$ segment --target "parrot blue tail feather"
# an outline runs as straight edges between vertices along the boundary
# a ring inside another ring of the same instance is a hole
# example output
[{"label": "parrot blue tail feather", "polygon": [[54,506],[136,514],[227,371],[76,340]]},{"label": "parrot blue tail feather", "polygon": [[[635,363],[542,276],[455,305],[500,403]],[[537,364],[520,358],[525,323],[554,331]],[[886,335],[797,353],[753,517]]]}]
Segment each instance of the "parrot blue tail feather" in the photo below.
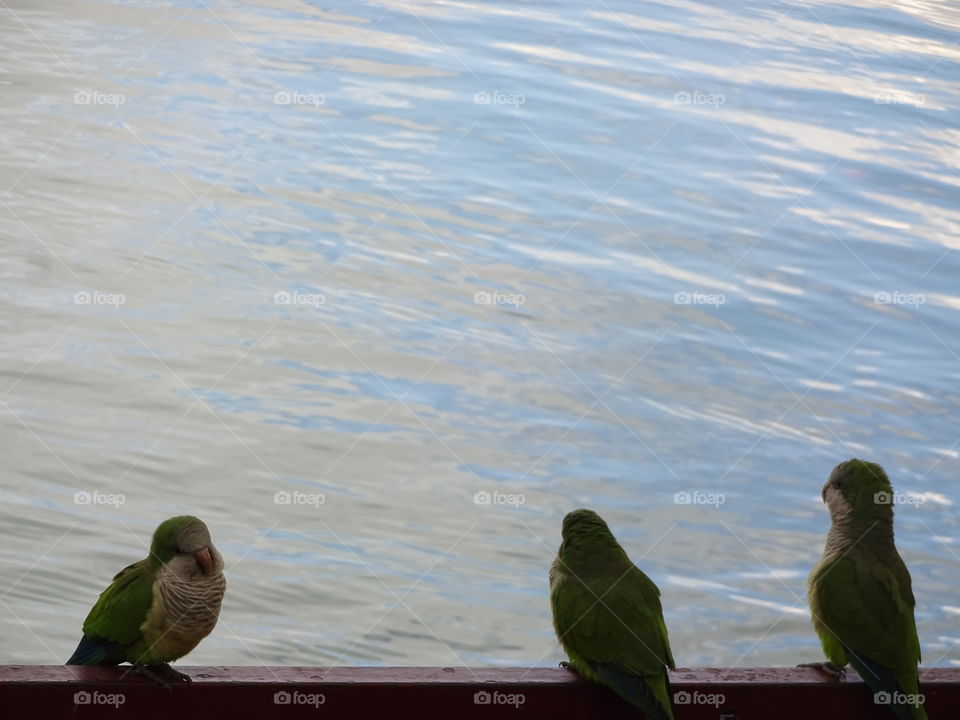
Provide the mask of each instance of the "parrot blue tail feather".
[{"label": "parrot blue tail feather", "polygon": [[615,665],[608,663],[591,663],[591,669],[601,677],[605,683],[623,699],[638,709],[642,710],[647,720],[670,720],[670,716],[664,709],[648,683],[643,677],[626,672]]},{"label": "parrot blue tail feather", "polygon": [[[845,646],[850,663],[857,671],[863,681],[875,695],[883,693],[892,696],[896,693],[904,693],[898,682],[895,671],[872,661],[867,657]],[[909,705],[887,703],[887,707],[902,720],[912,720],[912,714]]]},{"label": "parrot blue tail feather", "polygon": [[122,644],[90,636],[85,634],[74,652],[66,664],[71,665],[115,665],[126,661],[123,652],[124,648]]}]

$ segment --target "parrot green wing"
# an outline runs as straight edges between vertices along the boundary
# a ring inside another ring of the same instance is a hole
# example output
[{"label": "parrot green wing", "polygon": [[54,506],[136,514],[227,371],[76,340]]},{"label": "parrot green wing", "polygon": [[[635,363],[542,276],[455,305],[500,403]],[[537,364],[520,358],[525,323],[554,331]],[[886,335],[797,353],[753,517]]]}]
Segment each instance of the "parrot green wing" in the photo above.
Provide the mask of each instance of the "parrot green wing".
[{"label": "parrot green wing", "polygon": [[662,674],[664,666],[675,668],[662,611],[659,589],[643,572],[634,566],[622,580],[614,585],[604,597],[602,602],[617,619],[609,626],[602,622],[599,632],[606,647],[614,651],[624,669],[644,674]]},{"label": "parrot green wing", "polygon": [[659,674],[664,666],[675,667],[667,636],[658,589],[638,568],[634,567],[618,582],[614,577],[605,589],[602,583],[585,584],[581,581],[567,576],[552,595],[555,623],[562,643],[575,646],[578,654],[593,661],[614,661],[625,670],[639,674]]},{"label": "parrot green wing", "polygon": [[[901,559],[897,557],[898,562],[889,567],[878,562],[865,569],[866,578],[863,583],[868,592],[876,592],[882,597],[892,599],[892,606],[886,606],[892,622],[900,626],[900,635],[904,642],[901,652],[906,651],[901,664],[914,668],[921,661],[921,651],[915,623],[914,611],[915,603],[910,577]],[[891,608],[895,609],[895,613],[889,612]],[[898,566],[903,572],[897,572]]]},{"label": "parrot green wing", "polygon": [[86,635],[125,645],[129,645],[141,637],[140,627],[146,619],[153,600],[154,571],[149,567],[148,560],[144,559],[125,568],[115,576],[110,586],[102,593],[84,621],[82,632]]},{"label": "parrot green wing", "polygon": [[675,668],[657,587],[644,573],[632,565],[626,573],[605,573],[586,582],[567,574],[559,578],[552,594],[552,601],[555,627],[560,640],[578,671],[594,681],[609,685],[628,700],[640,699],[637,694],[643,691],[643,679],[648,684],[666,716],[671,718],[669,692],[665,667]]},{"label": "parrot green wing", "polygon": [[811,584],[818,633],[823,637],[827,633],[852,650],[862,653],[875,662],[890,668],[901,670],[915,668],[921,657],[913,613],[914,599],[907,574],[905,585],[902,578],[898,580],[897,573],[879,562],[856,562],[847,556],[821,564],[817,569]]},{"label": "parrot green wing", "polygon": [[[894,561],[886,562],[843,557],[826,561],[816,568],[811,579],[811,604],[815,626],[828,658],[836,665],[842,666],[849,660],[866,684],[876,693],[902,693],[916,696],[919,692],[917,667],[921,654],[913,610],[915,602],[908,572],[897,555]],[[918,719],[926,717],[922,707],[892,706],[894,713],[901,717]]]}]

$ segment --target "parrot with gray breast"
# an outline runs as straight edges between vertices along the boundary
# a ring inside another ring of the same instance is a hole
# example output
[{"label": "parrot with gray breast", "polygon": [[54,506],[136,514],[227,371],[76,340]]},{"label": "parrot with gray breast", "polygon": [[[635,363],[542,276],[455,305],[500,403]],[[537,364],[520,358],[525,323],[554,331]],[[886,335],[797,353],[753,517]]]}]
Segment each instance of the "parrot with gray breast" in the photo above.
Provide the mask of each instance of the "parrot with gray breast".
[{"label": "parrot with gray breast", "polygon": [[829,509],[832,522],[822,558],[809,575],[808,596],[814,626],[829,662],[805,664],[836,676],[842,674],[844,665],[851,664],[874,694],[874,703],[885,706],[901,720],[927,720],[919,687],[918,670],[921,654],[914,616],[915,600],[908,571],[895,546],[893,528],[893,489],[881,465],[852,458],[836,466],[823,488],[822,496]]},{"label": "parrot with gray breast", "polygon": [[212,631],[217,622],[225,589],[222,557],[213,545],[208,528],[201,520],[192,516],[177,516],[162,522],[154,532],[148,557],[121,570],[96,602],[84,621],[82,639],[66,665],[114,665],[126,662],[162,684],[167,684],[152,668],[173,676],[179,681],[189,681],[189,676],[173,671],[167,664],[184,656]]}]

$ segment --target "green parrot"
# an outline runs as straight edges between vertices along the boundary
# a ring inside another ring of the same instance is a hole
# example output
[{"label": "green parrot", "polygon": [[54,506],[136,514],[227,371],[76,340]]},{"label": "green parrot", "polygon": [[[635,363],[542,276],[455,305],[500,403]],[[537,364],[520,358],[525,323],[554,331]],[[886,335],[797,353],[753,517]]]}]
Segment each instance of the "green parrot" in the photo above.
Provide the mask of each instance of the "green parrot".
[{"label": "green parrot", "polygon": [[631,561],[602,518],[592,510],[580,509],[568,513],[563,521],[562,540],[557,557],[550,570],[551,604],[555,631],[575,670],[587,679],[609,687],[622,698],[642,711],[649,720],[673,720],[667,668],[675,669],[657,586]]},{"label": "green parrot", "polygon": [[173,670],[166,664],[187,654],[212,631],[217,621],[225,588],[222,557],[212,543],[207,526],[195,516],[177,516],[162,522],[154,533],[148,557],[121,570],[95,603],[83,624],[83,637],[66,665],[112,665],[127,662],[135,666],[137,670],[165,684],[149,667],[154,666],[181,681],[188,681],[189,677]]},{"label": "green parrot", "polygon": [[808,580],[808,597],[813,623],[829,662],[809,664],[837,677],[849,661],[874,694],[875,702],[886,705],[900,720],[926,720],[927,716],[919,696],[918,665],[921,653],[914,617],[915,602],[909,573],[894,544],[893,521],[893,490],[886,474],[880,465],[852,458],[835,466],[821,494],[829,509],[832,523],[821,560],[812,571]]}]

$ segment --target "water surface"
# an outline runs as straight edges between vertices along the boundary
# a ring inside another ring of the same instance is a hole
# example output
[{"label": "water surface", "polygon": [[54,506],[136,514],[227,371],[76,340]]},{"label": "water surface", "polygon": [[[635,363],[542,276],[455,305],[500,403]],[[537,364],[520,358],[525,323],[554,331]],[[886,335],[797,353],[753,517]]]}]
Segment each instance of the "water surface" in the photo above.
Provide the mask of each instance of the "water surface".
[{"label": "water surface", "polygon": [[805,576],[818,557],[829,521],[818,491],[835,463],[855,455],[883,463],[900,496],[897,542],[912,572],[925,665],[960,665],[957,628],[960,377],[958,211],[960,11],[947,2],[756,2],[731,10],[694,2],[498,3],[133,2],[8,0],[1,9],[0,275],[0,435],[3,439],[2,662],[61,663],[74,649],[85,613],[116,570],[141,557],[159,520],[186,511],[204,518],[227,562],[228,591],[219,627],[187,660],[191,664],[553,665],[563,657],[551,631],[546,580],[564,512],[583,505],[601,511],[639,565],[659,584],[678,665],[786,666],[820,657],[804,601]]}]

